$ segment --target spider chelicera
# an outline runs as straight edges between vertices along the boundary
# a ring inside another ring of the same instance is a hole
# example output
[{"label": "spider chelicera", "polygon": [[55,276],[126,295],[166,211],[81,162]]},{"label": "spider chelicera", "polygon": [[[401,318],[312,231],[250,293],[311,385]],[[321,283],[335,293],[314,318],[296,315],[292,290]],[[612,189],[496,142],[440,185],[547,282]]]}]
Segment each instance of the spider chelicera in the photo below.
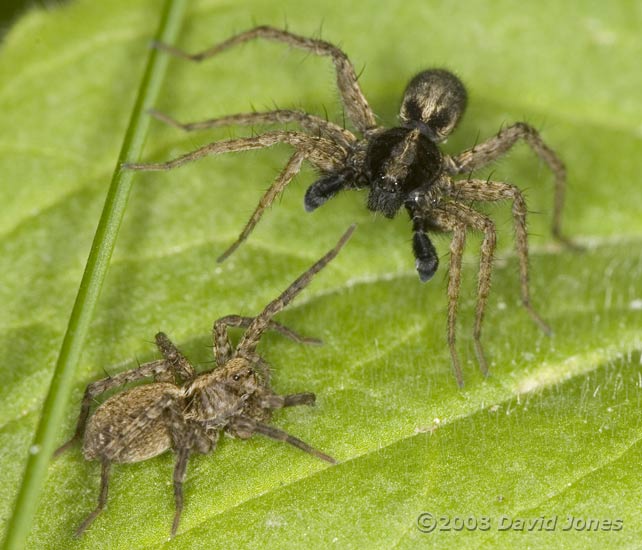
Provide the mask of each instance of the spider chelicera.
[{"label": "spider chelicera", "polygon": [[264,148],[283,143],[294,147],[294,152],[281,172],[263,197],[238,238],[218,259],[223,261],[247,238],[267,208],[299,171],[304,160],[316,168],[321,176],[306,190],[304,202],[306,211],[313,211],[344,189],[368,189],[367,208],[391,219],[403,207],[411,217],[413,234],[412,245],[416,268],[422,282],[431,279],[438,267],[438,256],[427,232],[452,232],[449,273],[447,337],[455,375],[459,386],[464,383],[455,344],[455,330],[462,261],[467,229],[483,232],[478,283],[476,313],[473,335],[476,353],[481,370],[486,375],[488,368],[480,338],[484,313],[491,285],[492,262],[496,243],[495,225],[491,219],[470,207],[473,202],[511,200],[520,277],[521,301],[531,318],[548,334],[550,329],[531,304],[528,279],[528,246],[526,224],[527,207],[521,190],[506,182],[472,178],[470,174],[506,153],[517,141],[524,140],[552,171],[555,178],[555,194],[552,231],[557,240],[568,243],[561,233],[561,217],[565,186],[565,168],[560,159],[543,141],[536,129],[524,123],[516,123],[501,130],[497,135],[454,156],[444,154],[438,147],[454,130],[466,108],[467,94],[461,80],[445,69],[429,69],[417,74],[406,87],[401,104],[399,126],[391,128],[378,127],[375,116],[359,86],[353,65],[343,51],[326,41],[304,37],[268,26],[260,26],[234,36],[200,53],[192,55],[166,44],[156,44],[157,48],[187,60],[201,61],[239,44],[258,38],[281,42],[317,55],[330,57],[336,69],[337,83],[347,117],[361,137],[338,125],[311,114],[290,110],[236,114],[204,121],[184,124],[156,111],[151,112],[157,119],[186,131],[234,125],[297,123],[303,131],[269,131],[255,136],[214,142],[168,162],[147,164],[125,164],[125,168],[137,170],[169,170],[208,155]]}]

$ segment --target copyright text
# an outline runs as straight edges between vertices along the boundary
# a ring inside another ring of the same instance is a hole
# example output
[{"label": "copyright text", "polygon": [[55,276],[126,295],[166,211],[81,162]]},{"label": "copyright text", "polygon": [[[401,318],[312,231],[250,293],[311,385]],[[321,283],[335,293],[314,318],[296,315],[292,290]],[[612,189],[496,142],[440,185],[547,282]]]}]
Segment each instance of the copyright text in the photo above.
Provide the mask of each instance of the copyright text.
[{"label": "copyright text", "polygon": [[619,518],[578,517],[572,515],[562,516],[514,517],[506,515],[495,517],[480,515],[453,515],[435,514],[428,512],[422,512],[417,519],[417,527],[422,533],[445,532],[478,531],[518,531],[522,532],[555,531],[591,531],[595,532],[614,531],[622,531],[624,526],[623,519]]}]

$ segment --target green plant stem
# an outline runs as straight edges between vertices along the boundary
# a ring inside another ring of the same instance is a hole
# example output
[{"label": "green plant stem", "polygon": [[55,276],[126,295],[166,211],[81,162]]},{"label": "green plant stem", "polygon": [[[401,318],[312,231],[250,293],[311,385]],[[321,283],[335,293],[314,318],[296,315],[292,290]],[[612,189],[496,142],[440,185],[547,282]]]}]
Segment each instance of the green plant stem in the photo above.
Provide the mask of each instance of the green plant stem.
[{"label": "green plant stem", "polygon": [[[46,477],[48,465],[55,447],[60,424],[64,414],[82,349],[110,262],[119,229],[125,212],[133,177],[133,172],[121,172],[119,166],[126,161],[139,160],[151,122],[146,110],[156,101],[167,65],[167,55],[161,55],[155,50],[150,50],[149,57],[104,206],[58,358],[48,394],[43,405],[41,417],[31,447],[23,479],[8,526],[3,548],[14,550],[24,547],[37,507],[37,501]],[[186,0],[167,0],[164,6],[155,40],[173,43],[182,23]]]}]

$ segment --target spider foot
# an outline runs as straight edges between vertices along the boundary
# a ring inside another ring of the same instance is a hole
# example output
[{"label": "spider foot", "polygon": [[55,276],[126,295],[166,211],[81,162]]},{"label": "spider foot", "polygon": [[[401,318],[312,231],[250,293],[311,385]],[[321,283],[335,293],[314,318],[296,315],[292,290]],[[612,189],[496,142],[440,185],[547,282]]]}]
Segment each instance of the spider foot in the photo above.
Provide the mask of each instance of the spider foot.
[{"label": "spider foot", "polygon": [[217,263],[221,263],[225,261],[240,245],[242,243],[242,239],[239,239],[236,241],[231,245],[216,259]]},{"label": "spider foot", "polygon": [[164,164],[160,163],[122,163],[119,168],[123,171],[129,170],[134,171],[161,171],[166,170]]},{"label": "spider foot", "polygon": [[586,250],[585,246],[578,243],[572,239],[561,233],[560,229],[553,229],[553,236],[557,243],[566,248],[574,252],[582,252]]},{"label": "spider foot", "polygon": [[453,371],[455,377],[459,388],[463,388],[464,384],[463,376],[460,363],[459,358],[455,349],[453,340],[449,344],[451,355],[451,359]]},{"label": "spider foot", "polygon": [[543,319],[539,314],[531,305],[529,301],[523,301],[523,305],[526,309],[531,318],[548,337],[552,336],[553,332],[550,326]]},{"label": "spider foot", "polygon": [[186,129],[185,125],[181,123],[175,119],[164,113],[153,108],[147,109],[147,114],[153,118],[157,120],[170,126],[175,127],[181,129]]},{"label": "spider foot", "polygon": [[475,346],[475,350],[480,370],[484,376],[484,377],[488,377],[489,373],[488,365],[485,356],[481,342],[477,336],[474,341]]}]

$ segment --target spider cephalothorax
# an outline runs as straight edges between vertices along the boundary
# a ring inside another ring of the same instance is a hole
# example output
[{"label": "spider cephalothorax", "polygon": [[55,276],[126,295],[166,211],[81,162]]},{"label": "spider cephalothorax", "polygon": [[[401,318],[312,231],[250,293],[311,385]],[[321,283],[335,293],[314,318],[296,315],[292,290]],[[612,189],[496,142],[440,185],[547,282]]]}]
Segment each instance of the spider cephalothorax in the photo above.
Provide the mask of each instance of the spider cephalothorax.
[{"label": "spider cephalothorax", "polygon": [[379,212],[391,219],[411,197],[411,192],[421,189],[423,194],[437,195],[436,183],[443,171],[443,161],[441,153],[436,144],[444,140],[456,126],[465,108],[466,102],[466,91],[457,77],[444,69],[431,69],[418,74],[409,83],[404,94],[400,114],[401,126],[388,129],[379,129],[369,132],[364,145],[353,148],[346,160],[349,169],[342,168],[325,174],[308,188],[304,201],[306,211],[312,211],[344,188],[369,188],[367,203],[368,209]]},{"label": "spider cephalothorax", "polygon": [[191,55],[166,44],[157,44],[158,48],[185,59],[200,61],[241,43],[260,38],[282,42],[318,55],[331,57],[336,69],[337,83],[347,115],[357,134],[315,115],[292,110],[237,114],[199,122],[184,124],[156,111],[151,114],[164,122],[188,131],[236,124],[251,125],[296,122],[304,131],[270,131],[251,137],[214,142],[168,162],[152,164],[127,164],[127,168],[141,170],[168,170],[207,155],[269,147],[283,142],[294,148],[294,152],[279,176],[263,197],[238,238],[218,260],[224,260],[248,237],[266,209],[299,171],[304,160],[317,168],[320,176],[306,191],[304,200],[305,210],[313,211],[343,189],[367,189],[367,207],[391,219],[403,206],[411,217],[413,236],[412,246],[417,273],[422,281],[430,280],[438,266],[438,255],[428,236],[428,231],[452,233],[448,295],[448,341],[457,382],[461,385],[463,380],[455,345],[455,324],[462,257],[467,229],[483,232],[474,336],[476,353],[483,373],[488,371],[480,340],[482,321],[489,291],[496,237],[494,224],[490,218],[470,207],[473,202],[511,200],[519,264],[522,303],[539,326],[548,333],[548,327],[530,304],[528,281],[528,250],[526,226],[526,205],[522,194],[516,186],[505,182],[472,178],[472,172],[503,155],[519,140],[524,140],[555,174],[555,201],[552,230],[555,237],[564,241],[560,230],[566,170],[558,157],[543,141],[535,129],[523,122],[508,126],[493,137],[453,157],[440,151],[438,144],[446,139],[457,125],[466,107],[467,95],[464,86],[455,75],[445,69],[431,69],[418,73],[407,85],[401,104],[399,125],[392,128],[380,127],[358,83],[354,67],[344,52],[329,42],[300,36],[283,30],[262,26],[237,35],[199,54]]},{"label": "spider cephalothorax", "polygon": [[[255,351],[264,330],[275,330],[299,342],[320,343],[314,339],[304,338],[272,320],[342,248],[354,229],[353,225],[332,249],[297,279],[256,317],[225,316],[217,320],[212,330],[217,367],[199,374],[164,333],[156,334],[156,344],[163,358],[90,384],[86,388],[75,433],[71,440],[57,450],[58,455],[79,439],[83,439],[83,453],[86,460],[100,460],[102,468],[101,485],[98,507],[77,527],[76,536],[81,535],[106,505],[110,467],[112,463],[130,463],[143,461],[172,449],[177,456],[174,471],[174,491],[176,510],[171,532],[172,536],[177,532],[183,506],[183,485],[189,455],[195,453],[209,453],[215,450],[221,433],[246,440],[256,433],[287,443],[330,463],[337,461],[292,435],[268,424],[274,410],[292,406],[315,404],[315,394],[309,392],[286,395],[276,394],[270,386],[270,367]],[[90,408],[96,396],[122,385],[151,377],[154,381],[114,395],[101,404],[90,417]],[[242,327],[246,330],[237,347],[232,349],[228,335],[228,327]]]}]

